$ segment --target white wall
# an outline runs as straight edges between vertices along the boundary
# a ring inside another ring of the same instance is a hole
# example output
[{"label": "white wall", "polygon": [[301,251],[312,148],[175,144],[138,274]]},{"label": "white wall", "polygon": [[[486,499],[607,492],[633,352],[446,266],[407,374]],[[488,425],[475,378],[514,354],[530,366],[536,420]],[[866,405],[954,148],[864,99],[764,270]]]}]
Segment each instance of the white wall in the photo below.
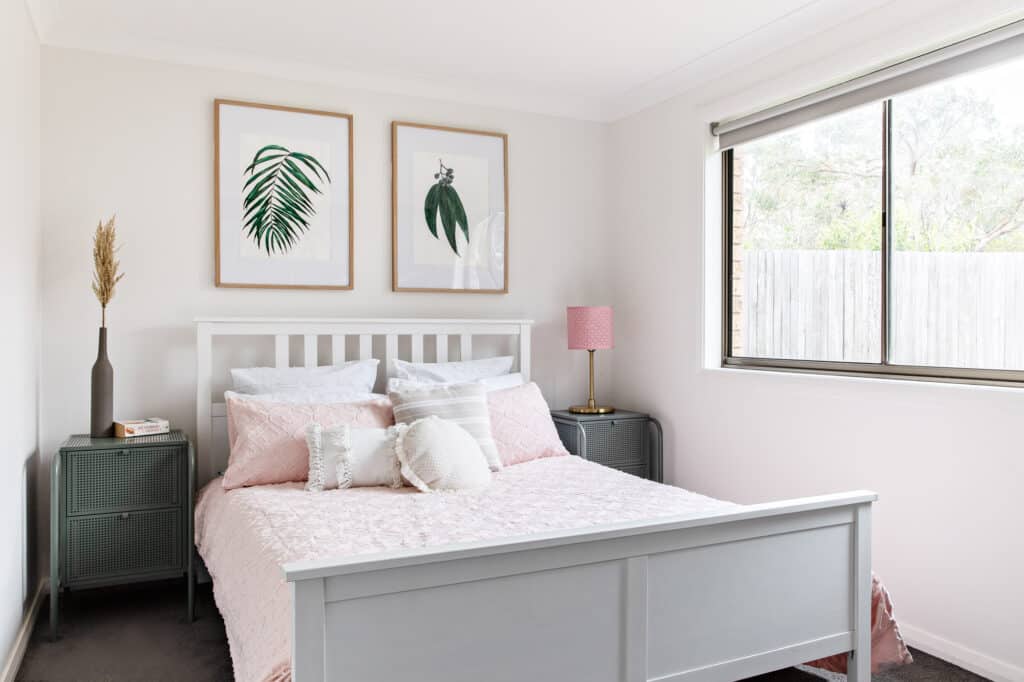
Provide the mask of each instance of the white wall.
[{"label": "white wall", "polygon": [[[605,214],[602,208],[607,126],[573,121],[221,71],[44,47],[42,110],[45,260],[44,271],[43,411],[46,418],[41,441],[45,460],[66,434],[88,430],[90,367],[95,358],[99,308],[90,290],[90,237],[97,221],[117,212],[124,279],[109,309],[110,354],[115,373],[114,417],[161,415],[190,432],[194,429],[194,317],[208,315],[487,317],[522,317],[535,319],[533,373],[551,404],[563,406],[585,396],[586,354],[566,351],[563,308],[568,304],[605,302],[612,286],[598,264],[604,263]],[[213,284],[213,101],[216,96],[353,113],[355,165],[355,290],[348,293],[216,289]],[[391,293],[390,121],[406,120],[502,131],[509,134],[510,204],[510,294],[504,295]]]},{"label": "white wall", "polygon": [[5,447],[0,454],[0,553],[0,657],[11,649],[22,615],[32,574],[29,530],[38,447],[38,413],[39,255],[40,241],[39,196],[39,44],[23,2],[4,2],[0,4],[0,126],[0,146],[5,160],[0,165],[0,205],[3,209],[0,255],[0,308],[4,316],[4,332],[0,346],[0,429]]},{"label": "white wall", "polygon": [[[707,368],[718,351],[719,228],[714,170],[706,172],[710,141],[708,123],[720,117],[744,112],[894,56],[901,49],[927,44],[945,33],[967,30],[961,8],[951,7],[935,19],[880,24],[869,17],[768,57],[757,66],[614,124],[610,165],[630,170],[619,177],[612,214],[615,224],[628,224],[633,255],[618,262],[614,302],[619,326],[614,369],[615,403],[650,410],[665,420],[668,481],[711,495],[749,502],[863,488],[876,490],[882,496],[875,509],[874,566],[894,595],[898,617],[911,641],[1002,680],[1024,680],[1024,580],[1024,536],[1020,503],[1024,470],[1020,434],[1024,391],[824,377]],[[984,17],[985,2],[971,5],[972,18]],[[883,31],[885,25],[900,27],[898,35]]]}]

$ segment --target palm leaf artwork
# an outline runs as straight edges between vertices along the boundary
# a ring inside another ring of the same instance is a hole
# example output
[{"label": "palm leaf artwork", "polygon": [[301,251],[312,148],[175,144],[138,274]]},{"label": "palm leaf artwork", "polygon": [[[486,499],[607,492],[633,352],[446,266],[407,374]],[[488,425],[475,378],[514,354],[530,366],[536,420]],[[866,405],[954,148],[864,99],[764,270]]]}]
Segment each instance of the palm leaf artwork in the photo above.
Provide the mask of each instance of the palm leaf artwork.
[{"label": "palm leaf artwork", "polygon": [[468,220],[462,201],[452,184],[454,180],[454,170],[443,165],[443,161],[439,160],[439,172],[433,176],[437,181],[430,189],[426,195],[424,207],[426,221],[431,234],[438,239],[437,220],[439,214],[445,235],[450,246],[455,254],[459,255],[456,238],[456,229],[460,227],[468,243],[469,239]]},{"label": "palm leaf artwork", "polygon": [[268,255],[287,253],[309,228],[309,223],[316,211],[310,199],[311,193],[322,194],[320,186],[331,182],[328,172],[315,157],[272,144],[263,147],[256,153],[251,163],[242,173],[249,176],[243,187],[244,230],[247,237],[254,240],[258,248],[265,250]]}]

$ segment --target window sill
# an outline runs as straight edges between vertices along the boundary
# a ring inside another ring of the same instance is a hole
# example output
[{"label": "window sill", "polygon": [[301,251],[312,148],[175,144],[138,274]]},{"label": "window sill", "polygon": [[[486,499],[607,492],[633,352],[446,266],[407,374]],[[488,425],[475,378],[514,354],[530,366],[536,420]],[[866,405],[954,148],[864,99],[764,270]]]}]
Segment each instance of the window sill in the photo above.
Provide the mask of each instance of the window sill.
[{"label": "window sill", "polygon": [[705,366],[702,371],[729,376],[754,376],[771,380],[784,380],[792,382],[833,382],[869,385],[886,385],[923,388],[930,387],[940,390],[967,391],[991,393],[1007,393],[1023,395],[1024,382],[996,381],[983,379],[912,375],[895,373],[875,373],[860,371],[826,370],[810,368],[760,365],[723,364],[719,366]]}]

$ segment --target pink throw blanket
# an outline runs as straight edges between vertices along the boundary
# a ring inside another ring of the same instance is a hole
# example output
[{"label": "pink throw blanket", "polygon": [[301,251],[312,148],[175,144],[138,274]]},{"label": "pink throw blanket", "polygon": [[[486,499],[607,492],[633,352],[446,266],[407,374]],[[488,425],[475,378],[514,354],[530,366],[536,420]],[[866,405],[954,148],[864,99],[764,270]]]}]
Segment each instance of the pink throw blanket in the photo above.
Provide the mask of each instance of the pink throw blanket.
[{"label": "pink throw blanket", "polygon": [[[893,614],[893,606],[889,594],[876,575],[872,575],[872,640],[871,644],[872,672],[876,673],[890,667],[912,663],[913,659],[901,635]],[[848,655],[838,654],[807,663],[807,665],[834,672],[847,673]]]}]

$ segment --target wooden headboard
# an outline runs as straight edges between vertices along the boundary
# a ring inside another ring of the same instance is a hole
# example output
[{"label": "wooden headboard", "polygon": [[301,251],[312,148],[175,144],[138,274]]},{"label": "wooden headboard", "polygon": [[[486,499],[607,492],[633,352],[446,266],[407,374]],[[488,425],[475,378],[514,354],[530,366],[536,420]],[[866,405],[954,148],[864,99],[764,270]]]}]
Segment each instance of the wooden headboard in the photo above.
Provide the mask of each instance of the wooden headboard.
[{"label": "wooden headboard", "polygon": [[[196,377],[196,416],[197,477],[200,485],[215,477],[226,465],[228,453],[225,406],[222,395],[213,395],[216,380],[213,360],[215,337],[271,337],[274,344],[274,366],[281,368],[290,366],[291,337],[302,337],[302,367],[316,367],[319,363],[320,337],[330,337],[330,364],[339,364],[348,360],[374,358],[374,337],[383,338],[383,356],[379,355],[386,377],[394,376],[393,360],[397,358],[415,362],[477,359],[490,354],[474,355],[473,336],[510,337],[514,343],[517,370],[528,382],[530,373],[530,335],[532,320],[451,319],[395,319],[197,318],[196,323],[197,372]],[[407,357],[399,358],[399,337],[409,337]],[[433,338],[434,357],[424,358],[425,339]],[[449,346],[454,341],[457,347],[459,357],[449,357]],[[351,346],[359,348],[355,357],[346,357],[346,349]]]}]

